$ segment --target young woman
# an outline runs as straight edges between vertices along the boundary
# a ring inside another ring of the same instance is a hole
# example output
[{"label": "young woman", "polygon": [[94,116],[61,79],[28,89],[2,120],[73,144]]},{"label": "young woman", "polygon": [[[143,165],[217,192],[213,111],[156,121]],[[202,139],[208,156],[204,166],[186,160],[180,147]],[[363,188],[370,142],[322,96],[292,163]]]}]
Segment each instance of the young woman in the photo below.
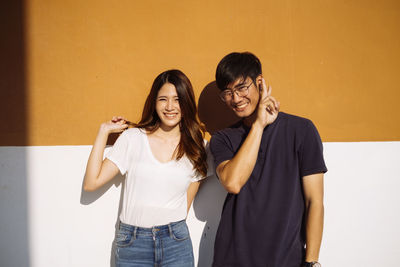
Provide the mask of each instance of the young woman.
[{"label": "young woman", "polygon": [[[117,266],[166,266],[183,267],[194,266],[194,261],[191,241],[185,219],[190,206],[199,187],[199,181],[207,176],[207,154],[205,149],[202,131],[196,116],[196,106],[192,86],[188,78],[180,70],[169,70],[158,75],[153,84],[145,104],[140,122],[133,128],[127,129],[129,122],[122,117],[115,117],[111,120],[102,124],[99,131],[88,161],[84,183],[84,189],[88,191],[94,191],[109,181],[119,172],[125,176],[125,183],[122,207],[119,226],[115,240],[116,246],[115,257]],[[109,134],[123,132],[103,161],[103,155],[106,142]]]}]

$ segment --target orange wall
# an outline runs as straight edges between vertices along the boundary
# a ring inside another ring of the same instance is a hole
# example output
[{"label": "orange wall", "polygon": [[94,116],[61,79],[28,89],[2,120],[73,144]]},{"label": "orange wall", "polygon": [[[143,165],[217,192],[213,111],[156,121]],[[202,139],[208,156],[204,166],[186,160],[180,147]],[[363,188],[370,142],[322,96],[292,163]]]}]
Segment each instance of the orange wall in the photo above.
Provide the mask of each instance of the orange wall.
[{"label": "orange wall", "polygon": [[[400,1],[337,1],[286,1],[264,0],[234,1],[187,1],[167,0],[163,1],[45,0],[30,0],[25,5],[25,51],[26,95],[25,108],[27,145],[80,145],[92,143],[100,123],[118,113],[134,121],[139,118],[145,98],[155,76],[168,68],[178,68],[187,74],[194,85],[197,99],[207,84],[213,81],[216,65],[225,54],[234,51],[250,51],[259,56],[263,63],[264,74],[272,84],[273,93],[281,102],[283,111],[311,118],[317,126],[324,141],[367,141],[400,140],[400,110],[397,105],[400,95]],[[10,139],[10,131],[0,132],[3,146],[24,143]]]}]

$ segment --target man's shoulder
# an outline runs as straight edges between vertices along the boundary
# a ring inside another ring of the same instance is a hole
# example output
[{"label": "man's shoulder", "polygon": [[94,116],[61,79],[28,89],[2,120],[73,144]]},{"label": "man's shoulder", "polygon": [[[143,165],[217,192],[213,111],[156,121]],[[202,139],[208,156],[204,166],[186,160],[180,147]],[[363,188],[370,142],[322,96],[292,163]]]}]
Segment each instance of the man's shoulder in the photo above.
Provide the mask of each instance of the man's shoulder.
[{"label": "man's shoulder", "polygon": [[317,128],[314,124],[310,119],[294,115],[288,114],[283,114],[281,121],[286,123],[280,123],[280,131],[284,131],[286,133],[285,136],[290,136],[296,139],[299,143],[303,143],[307,136],[312,139],[311,137],[319,137],[319,133]]},{"label": "man's shoulder", "polygon": [[311,120],[307,118],[292,114],[281,112],[279,114],[279,120],[283,122],[296,128],[300,127],[301,128],[308,127],[313,124]]},{"label": "man's shoulder", "polygon": [[248,131],[241,121],[238,122],[226,128],[220,130],[212,134],[210,141],[210,145],[212,150],[212,147],[218,146],[221,144],[227,144],[231,147],[236,147],[236,145],[241,143],[247,135]]},{"label": "man's shoulder", "polygon": [[296,123],[307,123],[311,122],[311,120],[307,118],[296,115],[283,112],[280,112],[279,115],[284,120],[285,120]]},{"label": "man's shoulder", "polygon": [[216,131],[212,136],[224,135],[228,136],[230,135],[234,135],[241,132],[245,131],[244,126],[242,122],[243,121],[239,121],[226,128]]}]

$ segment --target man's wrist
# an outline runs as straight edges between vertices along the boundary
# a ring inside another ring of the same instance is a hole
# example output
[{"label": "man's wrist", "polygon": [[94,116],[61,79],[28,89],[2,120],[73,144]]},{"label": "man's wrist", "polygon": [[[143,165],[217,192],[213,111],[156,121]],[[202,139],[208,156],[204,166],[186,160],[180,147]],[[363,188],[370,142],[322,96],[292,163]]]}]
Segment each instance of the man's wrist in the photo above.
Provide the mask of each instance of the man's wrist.
[{"label": "man's wrist", "polygon": [[263,132],[264,128],[265,128],[262,124],[257,121],[255,121],[252,125],[252,127],[251,128],[257,131],[262,132]]}]

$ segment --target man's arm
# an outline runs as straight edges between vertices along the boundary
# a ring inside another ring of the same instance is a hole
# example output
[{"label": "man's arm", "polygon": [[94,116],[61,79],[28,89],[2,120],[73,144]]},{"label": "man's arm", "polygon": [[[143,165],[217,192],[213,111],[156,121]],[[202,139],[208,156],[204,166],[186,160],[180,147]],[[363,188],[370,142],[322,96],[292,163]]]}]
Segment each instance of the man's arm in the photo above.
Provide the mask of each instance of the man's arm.
[{"label": "man's arm", "polygon": [[252,172],[256,162],[261,141],[263,131],[264,127],[261,127],[253,124],[253,125],[249,133],[244,142],[235,156],[230,160],[225,161],[218,165],[216,171],[221,182],[225,189],[229,192],[234,194],[238,194],[243,186],[249,178]]},{"label": "man's arm", "polygon": [[322,239],[323,227],[324,215],[323,194],[324,196],[323,187],[323,181],[324,173],[319,173],[317,174],[309,175],[303,177],[303,187],[305,200],[306,212],[306,252],[305,261],[308,262],[318,261],[320,248]]},{"label": "man's arm", "polygon": [[264,128],[276,120],[279,109],[279,104],[271,95],[271,87],[267,88],[265,81],[262,77],[260,81],[262,84],[262,89],[260,93],[260,99],[257,110],[257,118],[253,123],[250,131],[244,142],[234,157],[230,160],[225,161],[219,164],[216,169],[217,174],[222,184],[229,193],[238,194],[249,178],[254,168],[256,162]]}]

